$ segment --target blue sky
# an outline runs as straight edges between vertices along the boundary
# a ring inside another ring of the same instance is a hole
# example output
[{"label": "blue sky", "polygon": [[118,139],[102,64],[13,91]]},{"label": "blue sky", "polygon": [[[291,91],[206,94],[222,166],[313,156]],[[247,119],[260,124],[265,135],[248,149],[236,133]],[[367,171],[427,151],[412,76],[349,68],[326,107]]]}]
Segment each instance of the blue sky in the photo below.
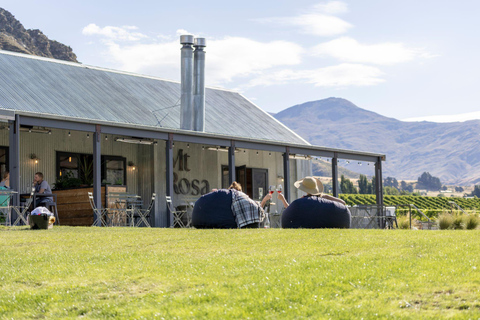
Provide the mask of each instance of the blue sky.
[{"label": "blue sky", "polygon": [[16,16],[26,28],[40,29],[50,38],[71,46],[81,62],[86,64],[157,76],[179,81],[180,53],[179,35],[186,32],[207,38],[207,85],[237,90],[266,111],[277,112],[299,103],[331,97],[346,98],[362,108],[399,119],[422,118],[441,122],[480,118],[480,91],[477,87],[480,75],[480,44],[478,40],[480,1],[409,0],[395,1],[374,0],[352,1],[249,1],[140,1],[39,1],[3,0],[1,6]]}]

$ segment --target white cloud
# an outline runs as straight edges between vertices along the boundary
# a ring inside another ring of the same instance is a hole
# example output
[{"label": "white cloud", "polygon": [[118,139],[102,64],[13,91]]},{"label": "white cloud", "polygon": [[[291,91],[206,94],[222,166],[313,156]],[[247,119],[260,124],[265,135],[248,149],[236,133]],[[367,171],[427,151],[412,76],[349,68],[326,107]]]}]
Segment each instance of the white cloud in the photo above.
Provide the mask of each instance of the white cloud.
[{"label": "white cloud", "polygon": [[[226,37],[221,39],[207,39],[206,72],[206,81],[208,85],[220,85],[231,81],[235,78],[245,77],[257,74],[274,67],[282,67],[300,64],[303,50],[300,46],[292,42],[282,41],[261,42],[246,38],[238,37]],[[180,45],[178,37],[173,41],[159,41],[155,43],[147,43],[123,44],[118,41],[111,40],[110,33],[91,33],[83,33],[87,35],[99,34],[110,40],[103,43],[106,47],[105,56],[119,69],[132,72],[157,75],[163,78],[178,80],[180,73]],[[177,30],[178,34],[189,34],[184,30]],[[95,29],[90,26],[90,30]]]},{"label": "white cloud", "polygon": [[237,37],[225,37],[224,39],[214,40],[207,42],[207,66],[211,83],[229,82],[235,77],[247,76],[252,75],[271,68],[279,66],[288,66],[300,64],[303,50],[300,46],[295,43],[284,41],[259,42],[247,38]]},{"label": "white cloud", "polygon": [[256,21],[267,23],[273,23],[283,25],[299,27],[303,33],[316,35],[319,36],[335,36],[347,32],[352,26],[351,24],[333,15],[336,14],[343,13],[348,11],[347,6],[344,2],[338,1],[330,1],[330,2],[315,5],[308,13],[306,13],[291,17],[276,17],[260,19]]},{"label": "white cloud", "polygon": [[422,49],[407,48],[403,43],[388,42],[369,45],[360,43],[354,39],[347,37],[342,37],[337,39],[317,45],[313,49],[313,53],[317,55],[333,57],[341,61],[359,63],[368,63],[380,65],[390,65],[410,61],[418,57],[427,58],[434,57]]},{"label": "white cloud", "polygon": [[87,35],[96,35],[101,36],[110,40],[125,41],[137,41],[148,37],[141,33],[133,31],[139,29],[134,26],[121,26],[123,27],[106,26],[102,28],[93,23],[92,23],[83,28],[82,34]]},{"label": "white cloud", "polygon": [[480,120],[480,112],[471,112],[469,113],[465,113],[454,115],[442,115],[428,116],[402,119],[402,121],[411,122],[425,121],[442,123],[453,122],[462,122],[472,120]]},{"label": "white cloud", "polygon": [[289,83],[293,82],[310,83],[320,87],[335,87],[358,86],[370,86],[379,84],[386,81],[380,77],[384,74],[378,68],[370,66],[358,64],[344,64],[309,70],[284,70],[259,76],[252,80],[246,87],[250,87],[262,85],[264,86]]},{"label": "white cloud", "polygon": [[348,12],[348,8],[347,4],[341,1],[329,1],[331,2],[324,3],[320,3],[313,6],[313,9],[323,13],[332,15],[344,13]]}]

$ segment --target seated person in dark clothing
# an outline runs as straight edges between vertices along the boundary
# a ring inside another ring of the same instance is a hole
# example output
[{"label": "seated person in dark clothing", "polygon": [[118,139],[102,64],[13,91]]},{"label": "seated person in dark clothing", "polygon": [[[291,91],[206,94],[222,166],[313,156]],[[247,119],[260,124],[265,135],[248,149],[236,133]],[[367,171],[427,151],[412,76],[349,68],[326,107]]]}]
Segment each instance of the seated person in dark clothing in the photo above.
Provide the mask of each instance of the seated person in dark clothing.
[{"label": "seated person in dark clothing", "polygon": [[41,206],[45,206],[48,202],[53,202],[53,197],[49,196],[51,197],[46,196],[44,197],[38,195],[45,194],[52,194],[51,188],[50,187],[47,181],[43,180],[43,173],[39,172],[36,172],[34,178],[34,182],[33,182],[35,190],[36,198],[35,207]]}]

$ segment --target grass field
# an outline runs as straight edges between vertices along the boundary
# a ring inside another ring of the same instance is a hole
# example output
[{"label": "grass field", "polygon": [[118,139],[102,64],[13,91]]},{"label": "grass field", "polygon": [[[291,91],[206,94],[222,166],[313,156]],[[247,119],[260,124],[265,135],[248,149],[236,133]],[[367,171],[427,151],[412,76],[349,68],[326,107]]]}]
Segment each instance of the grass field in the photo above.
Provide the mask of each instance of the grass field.
[{"label": "grass field", "polygon": [[455,318],[480,319],[480,231],[344,230],[287,230],[277,229],[221,230],[56,227],[52,230],[0,229],[0,319],[85,318],[185,319],[196,318],[227,319],[324,319],[399,318],[422,319]]}]

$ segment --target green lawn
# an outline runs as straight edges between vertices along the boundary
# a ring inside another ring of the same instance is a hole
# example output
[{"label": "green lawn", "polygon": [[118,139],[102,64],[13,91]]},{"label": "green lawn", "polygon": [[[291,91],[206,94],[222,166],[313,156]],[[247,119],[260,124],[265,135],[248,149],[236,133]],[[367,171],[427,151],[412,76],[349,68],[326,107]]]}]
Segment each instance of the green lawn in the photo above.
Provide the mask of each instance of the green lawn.
[{"label": "green lawn", "polygon": [[293,319],[306,318],[319,319],[452,318],[479,319],[480,312],[480,231],[344,230],[288,230],[276,229],[222,230],[56,227],[52,230],[0,229],[0,319],[49,318],[152,318],[179,319],[200,318],[223,319]]}]

